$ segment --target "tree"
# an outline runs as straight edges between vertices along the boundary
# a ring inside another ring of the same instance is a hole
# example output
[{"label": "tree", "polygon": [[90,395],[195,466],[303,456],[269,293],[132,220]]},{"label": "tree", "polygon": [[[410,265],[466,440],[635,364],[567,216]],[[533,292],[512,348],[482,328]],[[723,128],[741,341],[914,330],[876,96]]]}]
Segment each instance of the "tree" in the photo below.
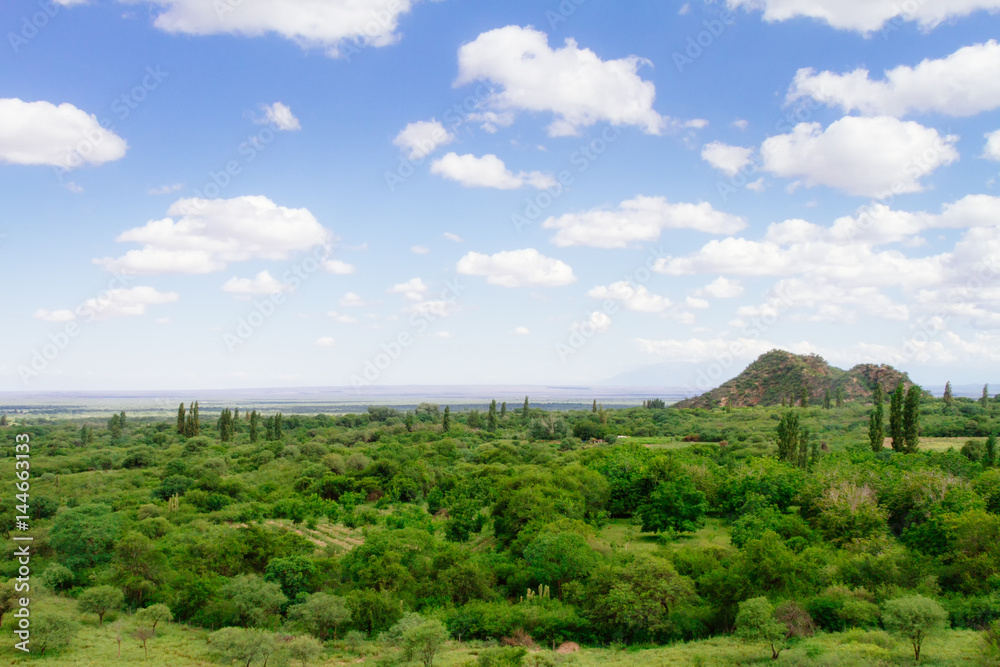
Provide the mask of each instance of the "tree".
[{"label": "tree", "polygon": [[18,596],[15,591],[13,581],[0,582],[0,623],[1,625],[4,615],[14,609],[17,603]]},{"label": "tree", "polygon": [[148,652],[147,641],[155,636],[155,631],[152,627],[145,625],[139,625],[133,632],[133,637],[137,640],[141,642],[144,652],[144,656],[148,661]]},{"label": "tree", "polygon": [[844,398],[845,398],[844,391],[842,387],[838,386],[836,390],[836,400],[835,405],[839,408],[843,406]]},{"label": "tree", "polygon": [[170,609],[167,605],[160,603],[139,610],[135,615],[136,620],[142,624],[151,627],[154,632],[158,623],[162,622],[167,623],[173,620],[173,615]]},{"label": "tree", "polygon": [[765,642],[771,647],[772,659],[777,660],[781,651],[785,646],[787,631],[786,625],[774,618],[774,608],[766,597],[756,597],[740,603],[736,619],[736,636],[747,642]]},{"label": "tree", "polygon": [[790,463],[794,461],[799,448],[799,439],[801,435],[799,424],[799,414],[793,411],[787,411],[781,419],[777,428],[778,450],[778,459]]},{"label": "tree", "polygon": [[832,406],[832,399],[830,390],[827,388],[824,393],[823,405],[824,409],[830,409]]},{"label": "tree", "polygon": [[803,387],[801,390],[800,397],[799,401],[800,407],[809,407],[809,394],[807,388]]},{"label": "tree", "polygon": [[2,414],[4,415],[0,415],[0,427],[4,427],[8,426],[9,422],[8,418],[6,414]]},{"label": "tree", "polygon": [[870,445],[873,451],[878,452],[882,450],[884,441],[884,427],[883,423],[884,411],[882,390],[880,384],[876,383],[872,394],[873,404],[873,408],[869,420],[869,435]]},{"label": "tree", "polygon": [[220,414],[217,424],[217,428],[219,433],[221,442],[229,442],[232,438],[234,434],[234,422],[231,410],[229,408],[225,408]]},{"label": "tree", "polygon": [[944,628],[948,613],[935,601],[921,595],[910,595],[891,600],[886,603],[882,617],[883,624],[889,632],[900,635],[909,640],[914,650],[915,660],[919,663],[922,643],[928,635]]},{"label": "tree", "polygon": [[892,395],[890,404],[889,434],[892,439],[892,447],[895,452],[904,452],[903,427],[903,414],[904,388],[901,382]]},{"label": "tree", "polygon": [[285,650],[292,659],[299,660],[304,667],[319,655],[323,649],[322,644],[312,637],[308,636],[300,636],[294,638],[285,644]]},{"label": "tree", "polygon": [[283,604],[287,602],[287,598],[282,592],[279,584],[272,582],[265,582],[260,576],[253,574],[244,574],[233,578],[221,588],[220,592],[232,602],[239,616],[241,625],[246,626],[263,625],[268,617],[277,614]]},{"label": "tree", "polygon": [[88,589],[81,594],[78,599],[78,606],[81,612],[97,614],[99,619],[99,627],[103,626],[103,618],[108,612],[120,610],[124,602],[124,594],[120,589],[106,584]]},{"label": "tree", "polygon": [[443,432],[449,432],[451,425],[450,406],[446,406],[443,415],[442,426]]},{"label": "tree", "polygon": [[49,542],[56,550],[59,560],[71,570],[76,571],[102,564],[110,560],[113,546],[120,536],[120,515],[113,513],[110,506],[102,504],[90,504],[72,508],[64,508],[56,515],[49,536]]},{"label": "tree", "polygon": [[598,410],[597,402],[595,398],[593,401],[592,408],[592,413],[596,414]]},{"label": "tree", "polygon": [[1000,666],[1000,620],[996,620],[985,630],[982,637],[981,654],[981,664],[985,667],[995,667]]},{"label": "tree", "polygon": [[378,591],[368,588],[362,588],[351,591],[347,597],[347,604],[354,625],[367,633],[370,638],[376,631],[388,629],[402,616],[400,601],[387,591]]},{"label": "tree", "polygon": [[256,443],[259,438],[259,428],[260,414],[254,409],[250,414],[250,426],[249,437],[251,443]]},{"label": "tree", "polygon": [[402,642],[405,656],[408,661],[416,658],[426,667],[432,667],[437,651],[449,640],[449,632],[440,620],[435,619],[424,622],[414,627],[408,629],[403,633]]},{"label": "tree", "polygon": [[323,592],[318,592],[309,596],[304,603],[290,607],[288,613],[289,617],[300,621],[309,633],[315,636],[322,641],[326,641],[332,632],[333,637],[336,641],[338,628],[351,621],[351,615],[345,598],[336,596]]},{"label": "tree", "polygon": [[288,599],[294,600],[299,594],[308,592],[313,586],[313,581],[316,575],[316,568],[313,561],[300,555],[295,555],[285,558],[272,558],[266,567],[264,577],[265,581],[278,583]]},{"label": "tree", "polygon": [[985,466],[990,467],[996,466],[998,462],[997,457],[997,438],[995,433],[990,433],[985,443],[983,462]]},{"label": "tree", "polygon": [[494,398],[490,405],[487,419],[488,425],[487,427],[490,432],[496,431],[498,423],[497,408],[496,400]]},{"label": "tree", "polygon": [[185,403],[181,402],[178,409],[177,418],[176,428],[178,434],[183,435],[185,434],[186,415]]},{"label": "tree", "polygon": [[902,428],[903,432],[903,444],[905,453],[913,453],[917,451],[919,440],[919,404],[921,391],[920,387],[912,384],[906,394],[904,403]]},{"label": "tree", "polygon": [[211,634],[209,638],[212,649],[226,659],[227,663],[234,660],[247,667],[257,660],[266,664],[267,659],[274,651],[274,639],[272,633],[257,629],[251,629],[232,627],[226,627]]},{"label": "tree", "polygon": [[987,408],[989,399],[989,388],[987,383],[983,388],[981,397],[980,402],[983,408]]},{"label": "tree", "polygon": [[119,414],[115,414],[108,420],[108,429],[112,441],[117,441],[121,439],[123,431],[121,418]]},{"label": "tree", "polygon": [[535,537],[524,550],[524,557],[530,568],[533,578],[542,583],[555,585],[557,595],[561,600],[563,587],[567,582],[585,578],[597,561],[597,556],[584,537],[576,533],[567,532],[561,533],[546,532]]},{"label": "tree", "polygon": [[642,521],[642,530],[657,532],[673,531],[684,532],[694,531],[704,525],[704,516],[708,508],[706,497],[694,484],[688,475],[680,475],[672,479],[660,483],[650,495],[647,503],[641,507],[639,511]]},{"label": "tree", "polygon": [[39,656],[43,655],[47,650],[56,651],[69,645],[79,630],[79,625],[67,617],[47,612],[40,612],[32,616],[31,631],[31,641],[39,650]]},{"label": "tree", "polygon": [[946,384],[942,398],[944,403],[947,407],[951,407],[953,404],[953,394],[951,385],[949,380]]},{"label": "tree", "polygon": [[507,405],[506,401],[505,401],[501,403],[500,414],[500,420],[502,421],[506,418],[507,412]]},{"label": "tree", "polygon": [[527,424],[529,417],[529,399],[526,395],[525,398],[522,409],[521,418],[523,423]]}]

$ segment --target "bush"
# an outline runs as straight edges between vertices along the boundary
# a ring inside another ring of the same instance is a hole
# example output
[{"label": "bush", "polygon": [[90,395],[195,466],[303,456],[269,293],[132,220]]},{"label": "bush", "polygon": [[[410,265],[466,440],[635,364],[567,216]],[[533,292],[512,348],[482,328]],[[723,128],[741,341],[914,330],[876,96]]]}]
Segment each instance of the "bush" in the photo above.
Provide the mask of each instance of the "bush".
[{"label": "bush", "polygon": [[478,657],[477,663],[478,667],[520,667],[523,663],[524,658],[527,654],[527,649],[520,647],[499,647],[482,651]]}]

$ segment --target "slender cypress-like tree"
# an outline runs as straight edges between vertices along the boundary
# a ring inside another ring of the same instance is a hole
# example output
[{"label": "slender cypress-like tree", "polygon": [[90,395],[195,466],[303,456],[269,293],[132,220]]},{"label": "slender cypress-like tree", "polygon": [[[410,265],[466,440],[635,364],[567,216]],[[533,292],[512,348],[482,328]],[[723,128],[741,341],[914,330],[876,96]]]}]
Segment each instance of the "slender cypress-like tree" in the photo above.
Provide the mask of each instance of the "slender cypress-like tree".
[{"label": "slender cypress-like tree", "polygon": [[526,395],[522,409],[522,415],[521,415],[523,423],[527,423],[529,416],[529,399]]},{"label": "slender cypress-like tree", "polygon": [[809,396],[807,388],[803,387],[801,391],[800,398],[799,402],[801,407],[809,407]]},{"label": "slender cypress-like tree", "polygon": [[185,406],[183,402],[181,402],[178,409],[177,418],[177,433],[183,435],[185,432],[185,421],[186,413]]},{"label": "slender cypress-like tree", "polygon": [[799,429],[799,414],[793,411],[788,411],[782,417],[777,428],[778,450],[778,458],[783,461],[793,462],[798,451],[800,430]]},{"label": "slender cypress-like tree", "polygon": [[443,415],[442,427],[444,432],[448,432],[450,430],[451,422],[450,406],[446,406]]},{"label": "slender cypress-like tree", "polygon": [[987,383],[983,388],[981,397],[980,402],[984,408],[988,407],[989,395],[989,388]]},{"label": "slender cypress-like tree", "polygon": [[251,443],[257,443],[259,436],[259,413],[254,409],[250,414],[250,429],[249,434]]},{"label": "slender cypress-like tree", "polygon": [[592,413],[597,413],[598,408],[596,399],[593,400],[592,409]]},{"label": "slender cypress-like tree", "polygon": [[193,435],[197,437],[200,433],[200,427],[199,404],[196,400],[193,405]]},{"label": "slender cypress-like tree", "polygon": [[832,399],[830,390],[826,389],[824,393],[824,399],[823,405],[824,409],[829,409],[832,407],[831,400]]},{"label": "slender cypress-like tree", "polygon": [[906,394],[903,411],[903,435],[904,451],[907,453],[912,453],[917,451],[919,440],[919,405],[921,390],[917,385],[911,385]]},{"label": "slender cypress-like tree", "polygon": [[889,435],[892,439],[892,446],[893,450],[901,453],[904,451],[903,430],[903,415],[904,389],[901,382],[892,395],[890,402]]},{"label": "slender cypress-like tree", "polygon": [[488,415],[488,430],[491,432],[496,431],[498,423],[497,409],[497,405],[495,399],[493,399],[490,405]]},{"label": "slender cypress-like tree", "polygon": [[500,418],[502,422],[506,417],[507,411],[507,405],[505,400],[501,405],[500,414]]},{"label": "slender cypress-like tree", "polygon": [[869,432],[870,446],[874,452],[878,452],[883,449],[884,435],[884,417],[883,394],[880,384],[876,383],[872,394],[873,402],[873,407],[869,421]]},{"label": "slender cypress-like tree", "polygon": [[992,467],[998,465],[997,452],[997,438],[995,433],[990,433],[986,441],[983,461],[985,466]]},{"label": "slender cypress-like tree", "polygon": [[836,394],[836,400],[835,405],[839,408],[843,406],[844,398],[844,391],[842,387],[837,387]]},{"label": "slender cypress-like tree", "polygon": [[951,385],[949,380],[946,384],[942,398],[945,405],[949,407],[953,406],[953,394]]}]

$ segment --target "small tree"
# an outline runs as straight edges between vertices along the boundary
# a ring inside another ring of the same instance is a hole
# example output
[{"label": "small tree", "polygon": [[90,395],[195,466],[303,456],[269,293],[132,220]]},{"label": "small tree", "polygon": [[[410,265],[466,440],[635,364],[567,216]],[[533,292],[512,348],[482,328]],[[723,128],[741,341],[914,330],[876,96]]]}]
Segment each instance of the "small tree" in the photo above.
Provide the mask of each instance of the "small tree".
[{"label": "small tree", "polygon": [[798,451],[799,447],[800,428],[799,427],[799,415],[793,411],[788,411],[782,417],[777,428],[778,458],[783,461],[793,462]]},{"label": "small tree", "polygon": [[31,641],[39,650],[39,657],[47,651],[57,651],[69,645],[79,630],[78,624],[66,617],[52,613],[40,612],[33,616],[31,631]]},{"label": "small tree", "polygon": [[137,621],[152,628],[155,632],[156,627],[159,622],[169,622],[173,620],[173,616],[169,607],[164,604],[155,604],[138,611],[135,615]]},{"label": "small tree", "polygon": [[985,466],[992,467],[997,465],[997,435],[991,432],[986,441],[985,445],[983,462]]},{"label": "small tree", "polygon": [[917,451],[919,440],[919,404],[921,391],[920,387],[912,384],[905,396],[903,412],[903,435],[904,451],[908,453],[913,453]]},{"label": "small tree", "polygon": [[984,632],[982,637],[981,654],[981,664],[985,667],[996,667],[1000,666],[1000,619],[992,623]]},{"label": "small tree", "polygon": [[227,627],[210,634],[209,640],[213,650],[218,653],[229,662],[236,661],[242,665],[248,667],[256,660],[264,660],[274,652],[274,639],[272,633],[257,629],[250,629],[231,627]]},{"label": "small tree", "polygon": [[989,399],[989,388],[987,383],[983,388],[981,397],[980,402],[983,408],[987,408]]},{"label": "small tree", "polygon": [[903,412],[904,390],[902,383],[900,383],[892,395],[890,402],[889,434],[892,439],[892,447],[894,451],[900,452],[904,452],[903,427]]},{"label": "small tree", "polygon": [[523,422],[526,424],[528,421],[530,412],[529,411],[529,397],[525,396],[524,402],[523,404],[521,417]]},{"label": "small tree", "polygon": [[309,596],[304,603],[290,607],[288,613],[289,617],[300,621],[310,634],[314,635],[322,641],[326,641],[332,632],[333,638],[337,639],[337,631],[340,626],[350,622],[351,616],[345,598],[322,592],[318,592]]},{"label": "small tree", "polygon": [[876,382],[872,395],[873,403],[873,408],[869,420],[869,432],[870,446],[874,452],[878,452],[882,450],[884,441],[884,426],[883,421],[884,415],[883,396],[881,386]]},{"label": "small tree", "polygon": [[118,588],[107,585],[103,585],[88,589],[82,593],[78,599],[78,605],[81,612],[97,614],[99,618],[99,627],[103,626],[103,618],[108,612],[120,610],[124,602],[124,593]]},{"label": "small tree", "polygon": [[785,647],[784,643],[787,632],[786,625],[774,617],[774,608],[766,597],[757,597],[740,603],[736,619],[736,636],[747,642],[765,642],[771,647],[772,659],[777,660],[781,651]]},{"label": "small tree", "polygon": [[953,406],[953,395],[951,386],[950,381],[946,382],[946,383],[942,399],[945,405],[949,407]]},{"label": "small tree", "polygon": [[178,409],[177,416],[176,429],[178,434],[183,435],[185,434],[186,415],[185,403],[181,402]]},{"label": "small tree", "polygon": [[444,432],[448,432],[450,430],[451,424],[450,406],[446,406],[443,415],[442,424],[442,428]]},{"label": "small tree", "polygon": [[144,656],[148,661],[148,652],[147,641],[155,636],[155,631],[152,627],[145,625],[141,625],[135,629],[132,636],[137,640],[141,642],[144,652]]},{"label": "small tree", "polygon": [[433,618],[407,630],[403,633],[402,641],[405,658],[409,660],[417,659],[426,667],[432,667],[436,654],[449,638],[449,632],[441,621]]},{"label": "small tree", "polygon": [[122,620],[118,618],[113,625],[114,634],[117,645],[117,656],[120,660],[121,654],[121,644],[124,638],[124,625]]},{"label": "small tree", "polygon": [[322,644],[313,637],[307,635],[296,637],[285,645],[285,649],[291,658],[301,661],[303,667],[317,657],[322,651]]},{"label": "small tree", "polygon": [[928,635],[944,628],[948,613],[935,601],[921,595],[910,595],[891,600],[886,603],[882,617],[883,624],[889,632],[900,635],[910,641],[914,650],[915,661],[919,662],[922,644]]}]

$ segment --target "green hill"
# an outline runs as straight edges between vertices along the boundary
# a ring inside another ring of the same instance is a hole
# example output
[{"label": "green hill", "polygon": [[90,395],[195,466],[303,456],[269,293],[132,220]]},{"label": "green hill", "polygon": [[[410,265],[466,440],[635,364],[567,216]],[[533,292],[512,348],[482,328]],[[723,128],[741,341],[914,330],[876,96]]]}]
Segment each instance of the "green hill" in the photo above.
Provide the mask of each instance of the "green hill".
[{"label": "green hill", "polygon": [[782,400],[793,399],[797,403],[805,390],[811,404],[822,404],[827,390],[833,398],[841,390],[845,400],[866,400],[877,381],[887,393],[892,392],[901,381],[907,389],[912,383],[907,374],[887,365],[859,364],[847,371],[831,366],[819,355],[798,355],[782,350],[771,350],[754,361],[739,375],[705,394],[679,402],[674,405],[683,408],[725,406],[739,407],[781,404]]}]

